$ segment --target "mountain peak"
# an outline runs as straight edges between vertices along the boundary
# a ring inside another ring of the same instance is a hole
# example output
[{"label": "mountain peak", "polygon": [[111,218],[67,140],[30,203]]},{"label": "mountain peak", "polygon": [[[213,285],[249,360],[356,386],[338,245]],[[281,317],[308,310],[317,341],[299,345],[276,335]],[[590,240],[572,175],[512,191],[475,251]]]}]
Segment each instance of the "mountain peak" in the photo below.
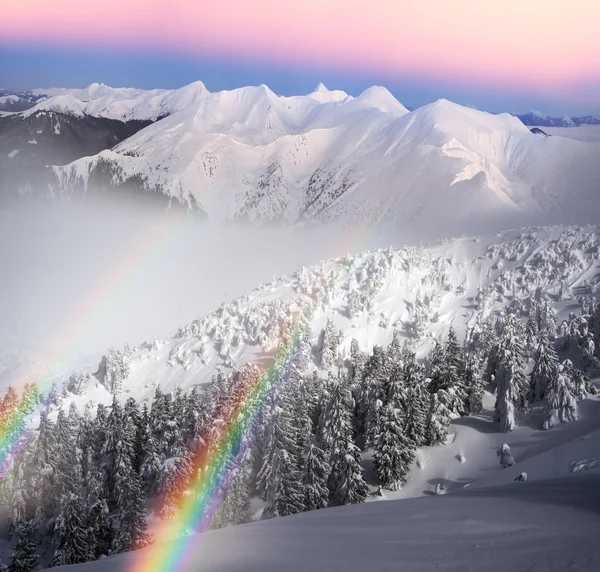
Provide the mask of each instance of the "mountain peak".
[{"label": "mountain peak", "polygon": [[325,85],[321,82],[319,82],[315,88],[312,93],[328,93],[329,91]]},{"label": "mountain peak", "polygon": [[366,107],[375,108],[383,112],[390,113],[399,116],[404,115],[410,112],[389,92],[387,88],[380,86],[371,86],[361,93],[355,100]]}]

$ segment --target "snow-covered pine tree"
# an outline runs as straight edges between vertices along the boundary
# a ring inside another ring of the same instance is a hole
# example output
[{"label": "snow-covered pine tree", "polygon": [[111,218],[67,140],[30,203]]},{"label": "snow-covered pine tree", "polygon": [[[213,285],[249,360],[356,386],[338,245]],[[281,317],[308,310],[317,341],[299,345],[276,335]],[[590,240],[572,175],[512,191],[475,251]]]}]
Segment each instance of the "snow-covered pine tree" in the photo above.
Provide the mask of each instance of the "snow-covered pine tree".
[{"label": "snow-covered pine tree", "polygon": [[432,385],[432,391],[437,391],[442,388],[448,394],[450,401],[448,404],[449,409],[454,413],[460,415],[465,415],[465,404],[467,400],[466,390],[464,386],[465,368],[465,364],[463,354],[454,329],[450,326],[443,352],[443,363],[435,369],[436,380]]},{"label": "snow-covered pine tree", "polygon": [[305,317],[303,317],[299,325],[299,343],[295,361],[295,366],[300,373],[304,372],[308,367],[311,362],[312,356],[312,330],[310,321]]},{"label": "snow-covered pine tree", "polygon": [[328,506],[328,501],[329,491],[327,485],[328,480],[331,469],[325,451],[312,443],[306,453],[302,478],[302,482],[304,501],[304,510],[309,511],[324,508]]},{"label": "snow-covered pine tree", "polygon": [[35,526],[32,521],[26,521],[18,527],[15,534],[16,542],[12,549],[14,550],[12,561],[9,567],[9,572],[30,572],[38,566],[39,562],[39,558],[36,551],[36,539]]},{"label": "snow-covered pine tree", "polygon": [[273,412],[267,426],[266,431],[261,464],[257,477],[257,490],[263,499],[266,501],[270,494],[272,499],[272,489],[280,484],[276,481],[274,470],[275,460],[280,451],[286,451],[289,457],[282,463],[285,465],[289,459],[290,454],[295,459],[296,451],[296,438],[292,416],[292,412],[278,405]]},{"label": "snow-covered pine tree", "polygon": [[483,412],[483,397],[486,383],[483,377],[482,368],[479,356],[475,352],[467,355],[465,366],[465,379],[464,383],[466,388],[467,400],[465,409],[469,413],[477,414]]},{"label": "snow-covered pine tree", "polygon": [[548,387],[551,382],[555,377],[558,363],[557,355],[552,344],[546,335],[542,335],[540,339],[536,354],[534,367],[531,373],[531,384],[529,396],[531,402],[535,402],[543,400]]},{"label": "snow-covered pine tree", "polygon": [[399,330],[394,330],[392,340],[388,346],[386,352],[386,357],[391,369],[398,367],[402,368],[403,346],[401,339],[401,334]]},{"label": "snow-covered pine tree", "polygon": [[369,417],[369,410],[375,406],[377,400],[383,400],[383,384],[389,377],[390,371],[386,359],[385,353],[381,347],[376,345],[373,349],[371,356],[366,361],[360,385],[355,391],[356,413],[356,427],[358,435],[366,433],[367,418]]},{"label": "snow-covered pine tree", "polygon": [[339,335],[334,326],[331,318],[328,318],[325,329],[322,332],[320,339],[319,349],[320,359],[320,367],[327,371],[331,370],[335,365],[337,352],[339,343]]},{"label": "snow-covered pine tree", "polygon": [[321,415],[319,421],[319,439],[325,450],[331,453],[335,448],[351,439],[353,432],[351,413],[353,404],[351,395],[346,385],[342,379],[331,377],[328,384],[327,402],[323,404]]},{"label": "snow-covered pine tree", "polygon": [[56,441],[55,426],[53,422],[49,420],[46,412],[41,412],[39,430],[32,457],[31,470],[31,487],[35,494],[36,513],[34,519],[34,526],[41,538],[53,530],[53,520],[57,512],[59,500],[56,496],[58,477],[58,446]]},{"label": "snow-covered pine tree", "polygon": [[240,461],[236,461],[231,473],[230,482],[226,497],[222,507],[226,524],[228,525],[238,525],[249,521],[251,504],[250,499],[249,473],[246,460]]},{"label": "snow-covered pine tree", "polygon": [[295,467],[294,461],[290,454],[284,449],[278,449],[275,454],[271,474],[271,481],[268,486],[266,504],[262,514],[262,519],[266,519],[294,514],[304,511],[304,501],[301,484],[298,471]]},{"label": "snow-covered pine tree", "polygon": [[448,427],[450,423],[450,411],[447,406],[448,396],[444,390],[438,390],[438,392],[431,394],[429,410],[427,416],[425,434],[425,444],[430,445],[445,444],[448,434]]},{"label": "snow-covered pine tree", "polygon": [[538,317],[538,310],[537,303],[533,297],[530,302],[530,308],[527,322],[525,331],[526,341],[527,347],[530,349],[537,348],[539,340]]},{"label": "snow-covered pine tree", "polygon": [[535,293],[535,299],[537,310],[537,325],[539,334],[546,333],[549,337],[553,337],[556,333],[556,312],[548,295],[541,287],[538,287]]},{"label": "snow-covered pine tree", "polygon": [[424,444],[425,438],[426,419],[429,406],[430,397],[426,386],[427,382],[424,375],[424,369],[422,365],[417,362],[415,350],[406,342],[403,349],[403,369],[404,383],[400,399],[400,404],[404,414],[403,425],[403,431],[412,442],[417,446]]},{"label": "snow-covered pine tree", "polygon": [[374,463],[378,478],[383,487],[390,490],[397,490],[405,480],[415,455],[415,443],[403,432],[401,411],[390,402],[381,409],[377,436],[375,442]]},{"label": "snow-covered pine tree", "polygon": [[352,338],[350,346],[350,353],[348,367],[350,382],[354,392],[359,386],[361,381],[367,358],[366,354],[360,350],[360,346],[357,338]]},{"label": "snow-covered pine tree", "polygon": [[111,547],[111,554],[138,549],[147,545],[150,541],[150,536],[147,532],[146,517],[148,513],[140,484],[138,476],[131,468],[123,478],[117,480],[117,490],[116,503],[117,509],[114,516],[115,532]]},{"label": "snow-covered pine tree", "polygon": [[16,457],[13,468],[12,473],[7,475],[6,484],[11,486],[7,490],[7,496],[9,496],[10,516],[9,521],[9,532],[13,535],[20,525],[33,519],[39,499],[39,491],[35,490],[32,477],[33,475],[32,470],[36,448],[36,443],[32,433],[28,431],[23,437],[27,444],[22,453]]},{"label": "snow-covered pine tree", "polygon": [[332,450],[330,458],[331,470],[328,481],[329,495],[329,506],[339,506],[347,504],[355,504],[364,502],[368,493],[368,487],[362,475],[363,470],[360,464],[361,458],[360,450],[349,438],[346,442],[342,442]]},{"label": "snow-covered pine tree", "polygon": [[504,325],[504,332],[498,354],[498,365],[496,374],[497,394],[494,417],[495,422],[499,422],[505,431],[512,431],[516,424],[516,418],[518,413],[526,410],[529,384],[524,371],[525,367],[523,355],[523,342],[520,325],[516,317],[509,314]]},{"label": "snow-covered pine tree", "polygon": [[56,488],[54,493],[59,499],[64,496],[69,499],[71,494],[79,494],[81,488],[82,472],[80,452],[76,446],[77,427],[76,412],[71,417],[67,417],[62,407],[59,411],[55,427],[56,443]]},{"label": "snow-covered pine tree", "polygon": [[111,410],[106,420],[106,428],[100,456],[101,460],[101,468],[105,477],[104,487],[105,493],[111,507],[116,505],[116,498],[118,494],[117,487],[117,480],[123,480],[131,468],[131,457],[128,445],[125,441],[123,411],[117,398],[114,395]]},{"label": "snow-covered pine tree", "polygon": [[304,381],[297,373],[291,384],[289,404],[294,412],[294,415],[292,419],[295,433],[295,458],[296,466],[301,473],[303,471],[306,453],[311,443],[312,437],[312,422],[309,413],[309,395]]},{"label": "snow-covered pine tree", "polygon": [[328,478],[329,498],[329,505],[334,506],[363,502],[368,492],[368,488],[362,476],[361,457],[360,451],[353,442],[352,430],[353,426],[352,418],[353,402],[346,383],[342,379],[332,380],[328,402],[324,405],[320,423],[320,437],[325,449],[329,453],[331,470]]},{"label": "snow-covered pine tree", "polygon": [[109,509],[105,499],[99,499],[88,506],[87,515],[88,532],[87,539],[88,560],[94,560],[103,555],[108,556],[110,552],[113,536],[113,531],[109,515]]},{"label": "snow-covered pine tree", "polygon": [[572,380],[569,375],[569,369],[563,364],[558,365],[555,375],[547,388],[545,397],[546,407],[546,419],[543,425],[543,429],[549,429],[554,426],[556,420],[562,423],[577,421],[579,416],[577,400],[573,392]]},{"label": "snow-covered pine tree", "polygon": [[46,402],[50,411],[54,407],[59,407],[61,402],[60,394],[56,383],[53,383],[46,397]]},{"label": "snow-covered pine tree", "polygon": [[53,565],[60,566],[81,563],[89,560],[88,536],[85,510],[79,493],[66,492],[61,499],[61,511],[55,521],[54,530],[54,548]]}]

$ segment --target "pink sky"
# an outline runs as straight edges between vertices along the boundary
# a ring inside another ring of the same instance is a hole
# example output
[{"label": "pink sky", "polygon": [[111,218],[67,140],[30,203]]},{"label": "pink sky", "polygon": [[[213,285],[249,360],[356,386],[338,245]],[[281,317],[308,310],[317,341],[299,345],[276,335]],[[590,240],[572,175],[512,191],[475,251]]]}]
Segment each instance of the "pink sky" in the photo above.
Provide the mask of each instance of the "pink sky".
[{"label": "pink sky", "polygon": [[0,20],[0,38],[5,42],[28,41],[130,49],[158,48],[188,54],[212,54],[302,65],[315,65],[390,74],[409,74],[415,77],[449,80],[467,84],[510,87],[516,91],[543,91],[566,96],[582,84],[600,81],[600,1],[593,0],[299,0],[292,3],[280,0],[103,0],[99,2],[58,0],[22,0],[4,3]]}]

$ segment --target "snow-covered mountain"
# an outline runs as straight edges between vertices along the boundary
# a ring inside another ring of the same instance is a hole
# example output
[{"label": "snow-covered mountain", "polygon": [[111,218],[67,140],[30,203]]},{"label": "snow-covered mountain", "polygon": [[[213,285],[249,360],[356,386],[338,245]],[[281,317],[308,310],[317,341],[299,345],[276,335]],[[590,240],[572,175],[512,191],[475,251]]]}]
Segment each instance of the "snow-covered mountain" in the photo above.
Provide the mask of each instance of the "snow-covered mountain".
[{"label": "snow-covered mountain", "polygon": [[[326,563],[333,569],[385,571],[399,563],[408,570],[426,570],[442,558],[462,570],[475,570],[474,551],[492,571],[538,563],[544,554],[552,564],[548,569],[563,570],[567,561],[580,571],[599,561],[597,551],[590,546],[586,536],[597,523],[598,448],[600,431],[598,395],[589,397],[579,404],[580,421],[559,424],[548,431],[540,431],[540,412],[536,405],[510,434],[501,432],[492,418],[494,396],[486,393],[482,413],[453,419],[445,443],[419,448],[403,489],[377,496],[371,455],[363,454],[364,475],[371,488],[365,506],[324,510],[260,524],[256,523],[208,533],[205,549],[187,551],[181,569],[221,565],[230,570],[278,570],[292,561],[299,572]],[[372,251],[326,261],[264,285],[180,329],[173,338],[148,342],[140,347],[108,352],[97,371],[75,374],[66,384],[82,395],[68,395],[63,399],[82,403],[88,399],[108,402],[112,397],[106,388],[119,391],[119,397],[148,401],[159,386],[164,391],[205,385],[213,373],[252,361],[266,368],[278,343],[297,315],[316,298],[322,300],[311,325],[313,347],[319,352],[320,334],[329,319],[340,332],[339,352],[348,358],[352,337],[368,352],[376,344],[388,345],[395,329],[405,338],[416,340],[416,351],[422,358],[436,338],[453,326],[461,339],[466,330],[508,306],[520,319],[540,286],[558,313],[558,323],[568,319],[568,326],[558,328],[558,339],[577,367],[582,353],[577,341],[583,326],[578,297],[597,297],[600,271],[600,227],[530,228],[479,238],[465,238],[418,247]],[[347,537],[373,533],[368,549],[354,555],[348,547]],[[510,443],[516,464],[501,470],[496,452],[502,443]],[[222,550],[231,541],[245,554],[256,554],[256,567]],[[549,555],[547,547],[538,543],[551,532],[564,543]],[[426,555],[400,548],[426,542],[433,552]],[[118,555],[110,564],[117,570],[130,566],[132,555],[127,560]],[[106,560],[83,565],[81,571],[106,570]],[[155,514],[149,518],[150,529],[168,535]],[[313,353],[311,366],[325,383],[324,373]],[[499,532],[509,537],[499,556],[497,539]],[[278,544],[288,537],[296,539],[281,550]],[[513,482],[524,471],[529,482]],[[324,284],[331,284],[325,297],[321,296]],[[191,531],[190,543],[199,544]],[[402,503],[376,501],[402,499]],[[456,543],[466,543],[457,552]]]},{"label": "snow-covered mountain", "polygon": [[532,110],[523,114],[513,114],[517,117],[527,126],[558,127],[573,127],[583,125],[600,125],[600,119],[593,116],[587,116],[573,117],[565,116],[561,118],[553,117],[536,110]]},{"label": "snow-covered mountain", "polygon": [[[41,99],[30,109],[0,118],[8,124],[0,126],[1,160],[16,191],[65,196],[82,191],[135,189],[161,194],[202,211],[213,221],[249,220],[255,222],[341,221],[368,225],[390,224],[407,236],[442,237],[463,232],[476,233],[529,224],[575,223],[590,222],[597,216],[600,144],[554,138],[535,137],[518,119],[506,114],[489,114],[441,100],[410,112],[383,87],[373,86],[356,97],[318,85],[310,95],[280,97],[264,85],[210,93],[200,81],[177,90],[141,90],[93,84],[85,89],[35,89],[29,97]],[[22,162],[35,163],[41,172],[32,182]],[[73,131],[85,131],[85,135],[66,135],[59,124],[74,124]],[[31,143],[47,142],[49,153]]]},{"label": "snow-covered mountain", "polygon": [[54,88],[33,90],[34,96],[45,97],[37,105],[26,112],[25,116],[42,111],[52,111],[81,117],[85,115],[122,121],[141,120],[145,121],[157,119],[183,109],[204,96],[208,93],[203,83],[198,81],[176,90],[157,89],[153,90],[145,90],[130,88],[113,88],[103,84],[95,83],[83,89]]},{"label": "snow-covered mountain", "polygon": [[417,338],[416,355],[423,357],[438,338],[452,325],[461,341],[468,330],[500,309],[526,301],[540,285],[553,297],[560,321],[569,319],[569,312],[578,310],[578,296],[597,295],[600,282],[600,230],[596,227],[552,227],[507,232],[480,238],[464,238],[402,249],[374,250],[329,260],[272,281],[179,328],[173,337],[149,340],[139,346],[109,351],[107,356],[127,372],[116,379],[90,377],[85,396],[110,402],[114,382],[122,392],[143,400],[152,398],[156,386],[169,391],[178,386],[184,389],[209,382],[215,372],[243,366],[247,362],[260,363],[273,353],[286,329],[323,289],[324,284],[333,279],[333,284],[312,323],[312,339],[315,345],[329,318],[341,333],[340,353],[348,354],[353,337],[364,351],[370,351],[375,344],[388,346],[396,329],[407,339]]},{"label": "snow-covered mountain", "polygon": [[600,146],[554,137],[548,140],[533,135],[516,117],[481,112],[441,100],[409,113],[385,88],[370,88],[355,99],[338,92],[326,92],[323,86],[308,96],[280,97],[264,86],[205,94],[185,108],[147,127],[111,149],[56,169],[59,190],[67,194],[80,189],[106,189],[132,182],[199,208],[214,220],[286,221],[335,220],[386,222],[405,229],[438,228],[440,236],[464,231],[478,233],[487,229],[557,221],[592,221],[600,174]]}]

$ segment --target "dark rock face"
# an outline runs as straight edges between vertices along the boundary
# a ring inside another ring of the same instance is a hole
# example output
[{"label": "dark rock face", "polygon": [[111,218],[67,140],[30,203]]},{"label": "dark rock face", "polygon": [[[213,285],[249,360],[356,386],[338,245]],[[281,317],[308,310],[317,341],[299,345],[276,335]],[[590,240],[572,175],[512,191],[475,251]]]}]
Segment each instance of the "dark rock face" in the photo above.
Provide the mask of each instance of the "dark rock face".
[{"label": "dark rock face", "polygon": [[550,137],[550,135],[546,133],[541,129],[537,127],[534,127],[529,130],[534,134],[539,135],[547,137]]},{"label": "dark rock face", "polygon": [[20,114],[0,116],[0,197],[5,200],[17,196],[36,196],[48,194],[49,185],[54,181],[54,174],[48,165],[64,165],[82,157],[96,154],[103,150],[111,148],[153,122],[150,121],[134,121],[124,122],[116,120],[86,116],[79,117],[55,112],[41,111],[30,115]]}]

